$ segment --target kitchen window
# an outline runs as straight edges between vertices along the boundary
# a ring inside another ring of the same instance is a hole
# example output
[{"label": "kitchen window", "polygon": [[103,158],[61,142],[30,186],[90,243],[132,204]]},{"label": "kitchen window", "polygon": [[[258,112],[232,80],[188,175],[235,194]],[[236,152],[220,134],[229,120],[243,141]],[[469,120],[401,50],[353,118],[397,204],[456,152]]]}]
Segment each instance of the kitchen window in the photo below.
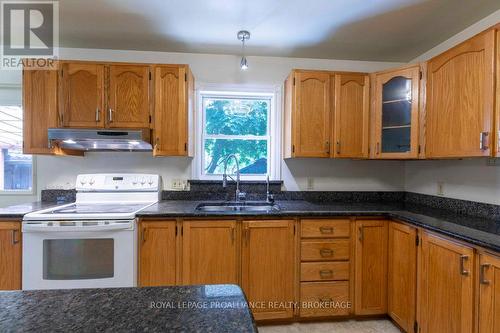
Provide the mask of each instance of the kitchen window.
[{"label": "kitchen window", "polygon": [[[197,176],[202,179],[220,179],[224,171],[224,159],[230,154],[235,154],[238,159],[242,179],[265,179],[266,175],[276,178],[276,168],[277,162],[272,159],[277,155],[277,144],[274,128],[276,121],[275,103],[276,97],[274,92],[242,92],[200,91],[199,97],[201,116],[200,126],[201,138],[199,142],[199,172]],[[236,173],[235,161],[231,159],[228,164],[228,173]]]},{"label": "kitchen window", "polygon": [[23,145],[23,116],[22,107],[18,105],[0,105],[0,193],[32,192],[33,184],[33,163],[31,155],[24,155],[22,151]]}]

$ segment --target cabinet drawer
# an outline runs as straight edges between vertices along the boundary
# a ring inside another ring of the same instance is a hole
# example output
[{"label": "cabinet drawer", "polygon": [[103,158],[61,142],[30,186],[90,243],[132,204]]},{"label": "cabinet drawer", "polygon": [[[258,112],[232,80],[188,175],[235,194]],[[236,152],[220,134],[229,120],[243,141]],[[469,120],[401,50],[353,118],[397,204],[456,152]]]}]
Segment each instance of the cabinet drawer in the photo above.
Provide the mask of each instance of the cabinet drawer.
[{"label": "cabinet drawer", "polygon": [[350,253],[349,247],[350,239],[340,239],[332,241],[301,241],[301,261],[321,261],[344,260],[348,260]]},{"label": "cabinet drawer", "polygon": [[346,220],[310,219],[302,219],[301,222],[301,238],[327,238],[346,237],[350,237],[350,220]]},{"label": "cabinet drawer", "polygon": [[340,280],[349,280],[349,261],[345,262],[327,262],[319,263],[313,262],[305,263],[301,263],[301,281],[317,281]]},{"label": "cabinet drawer", "polygon": [[301,283],[300,300],[300,316],[303,317],[339,316],[344,315],[348,315],[351,311],[352,304],[351,304],[349,296],[349,282],[345,281],[339,281],[337,282],[315,282]]}]

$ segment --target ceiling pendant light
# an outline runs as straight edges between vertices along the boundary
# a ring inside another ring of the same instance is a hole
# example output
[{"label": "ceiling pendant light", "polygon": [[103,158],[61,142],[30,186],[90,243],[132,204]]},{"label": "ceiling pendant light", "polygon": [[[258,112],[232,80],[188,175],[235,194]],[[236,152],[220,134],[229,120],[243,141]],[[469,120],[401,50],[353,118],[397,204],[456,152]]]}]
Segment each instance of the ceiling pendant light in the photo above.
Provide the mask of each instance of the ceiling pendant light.
[{"label": "ceiling pendant light", "polygon": [[239,31],[237,35],[238,40],[242,41],[242,57],[240,62],[240,66],[241,70],[247,70],[249,66],[248,67],[248,62],[246,57],[245,54],[245,41],[249,40],[250,38],[250,32],[243,30],[241,31]]}]

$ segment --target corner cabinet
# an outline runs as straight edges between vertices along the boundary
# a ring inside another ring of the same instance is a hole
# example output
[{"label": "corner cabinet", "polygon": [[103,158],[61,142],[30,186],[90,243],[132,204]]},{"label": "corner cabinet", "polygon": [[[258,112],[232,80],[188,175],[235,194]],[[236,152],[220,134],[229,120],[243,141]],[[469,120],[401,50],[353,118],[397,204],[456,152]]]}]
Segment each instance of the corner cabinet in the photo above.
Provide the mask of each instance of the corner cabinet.
[{"label": "corner cabinet", "polygon": [[387,259],[388,221],[384,220],[356,220],[356,227],[355,264],[355,300],[354,302],[356,315],[374,315],[387,313]]},{"label": "corner cabinet", "polygon": [[440,237],[425,231],[422,234],[422,241],[419,254],[418,301],[417,311],[419,315],[418,322],[420,333],[449,332],[472,333],[474,324],[474,299],[473,295],[474,289],[474,252],[473,248]]},{"label": "corner cabinet", "polygon": [[184,65],[159,65],[154,67],[154,115],[153,138],[154,156],[193,156],[194,152],[192,136],[194,131],[194,78],[188,66]]},{"label": "corner cabinet", "polygon": [[416,65],[391,71],[380,72],[374,75],[373,122],[374,126],[373,131],[373,138],[372,157],[380,159],[418,159],[419,149],[420,75],[421,71],[419,65]]},{"label": "corner cabinet", "polygon": [[432,59],[428,63],[427,73],[426,134],[426,157],[431,158],[448,158],[489,156],[491,152],[491,145],[494,137],[493,132],[494,87],[495,39],[495,31],[490,29],[468,40]]},{"label": "corner cabinet", "polygon": [[242,287],[249,302],[255,305],[252,310],[255,320],[292,318],[294,314],[293,306],[295,286],[295,228],[293,220],[278,220],[272,221],[265,220],[261,221],[243,221],[242,248]]},{"label": "corner cabinet", "polygon": [[0,224],[0,290],[21,290],[21,274],[22,268],[21,264],[22,252],[22,247],[21,222],[11,221],[1,221]]},{"label": "corner cabinet", "polygon": [[369,77],[367,74],[359,73],[337,73],[332,76],[332,105],[334,108],[334,115],[331,151],[330,153],[332,157],[341,158],[367,158],[369,149],[369,98],[370,94]]}]

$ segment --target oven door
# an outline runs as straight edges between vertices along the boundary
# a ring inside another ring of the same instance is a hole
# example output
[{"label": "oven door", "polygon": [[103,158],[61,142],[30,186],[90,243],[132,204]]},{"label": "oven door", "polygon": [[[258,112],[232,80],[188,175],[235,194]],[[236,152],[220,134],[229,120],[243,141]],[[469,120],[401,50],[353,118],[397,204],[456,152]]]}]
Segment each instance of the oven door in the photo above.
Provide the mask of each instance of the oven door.
[{"label": "oven door", "polygon": [[129,287],[136,286],[136,229],[134,220],[122,220],[118,221],[23,221],[23,265],[22,284],[23,290],[116,287]]}]

